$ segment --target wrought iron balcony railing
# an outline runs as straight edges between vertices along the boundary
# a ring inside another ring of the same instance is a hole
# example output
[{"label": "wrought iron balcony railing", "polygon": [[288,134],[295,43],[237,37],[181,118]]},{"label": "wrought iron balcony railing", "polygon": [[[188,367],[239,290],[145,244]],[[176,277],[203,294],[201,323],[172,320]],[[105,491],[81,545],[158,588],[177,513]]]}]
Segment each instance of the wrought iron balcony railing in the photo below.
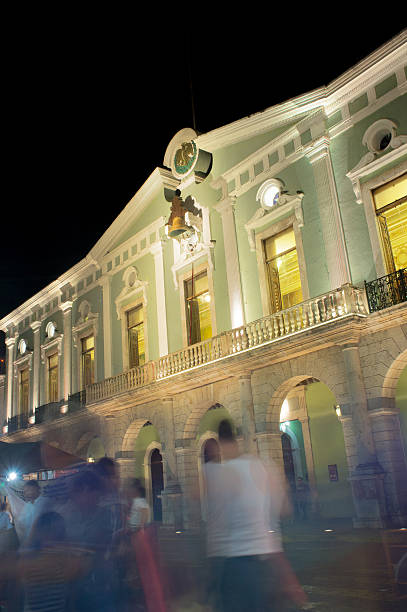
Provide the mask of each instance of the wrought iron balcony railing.
[{"label": "wrought iron balcony railing", "polygon": [[85,407],[85,390],[80,392],[70,395],[67,402],[63,399],[56,402],[51,402],[37,407],[34,413],[30,415],[25,413],[19,414],[9,418],[5,424],[2,433],[13,433],[22,429],[25,429],[33,425],[37,425],[50,422],[62,417],[67,413],[71,414]]},{"label": "wrought iron balcony railing", "polygon": [[29,425],[29,414],[23,413],[10,417],[7,421],[8,429],[8,433],[12,433],[21,429],[26,429]]},{"label": "wrought iron balcony railing", "polygon": [[178,351],[94,384],[86,388],[86,403],[90,404],[149,384],[192,369],[268,343],[275,342],[287,337],[350,315],[367,316],[363,290],[347,284],[342,287],[315,298],[310,299],[283,311],[267,316],[199,343],[189,346]]},{"label": "wrought iron balcony railing", "polygon": [[407,301],[407,268],[405,268],[369,282],[365,282],[365,287],[369,311],[372,313],[389,307]]}]

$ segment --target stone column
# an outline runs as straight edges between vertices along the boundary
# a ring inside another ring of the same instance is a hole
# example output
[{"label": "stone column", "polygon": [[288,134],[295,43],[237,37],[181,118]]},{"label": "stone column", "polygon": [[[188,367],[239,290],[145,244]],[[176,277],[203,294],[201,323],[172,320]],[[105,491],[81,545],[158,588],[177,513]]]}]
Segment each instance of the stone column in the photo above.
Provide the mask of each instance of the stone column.
[{"label": "stone column", "polygon": [[359,355],[359,348],[357,344],[347,344],[342,348],[345,367],[348,390],[351,401],[350,406],[344,407],[346,413],[352,417],[352,427],[356,451],[357,464],[350,477],[356,513],[354,520],[354,527],[384,527],[387,513],[385,500],[383,480],[384,476],[384,470],[377,460],[367,409],[367,401]]},{"label": "stone column", "polygon": [[156,304],[157,310],[158,331],[159,349],[159,356],[161,357],[168,354],[168,340],[166,312],[165,284],[164,275],[163,248],[163,244],[161,240],[151,246],[150,250],[154,257],[155,273]]},{"label": "stone column", "polygon": [[407,522],[407,470],[400,428],[399,414],[398,410],[385,407],[369,411],[369,414],[378,461],[385,471],[384,488],[386,499],[386,507],[390,524],[394,526],[405,526]]},{"label": "stone column", "polygon": [[112,344],[111,321],[111,277],[109,274],[105,274],[99,279],[102,287],[103,317],[103,328],[104,350],[104,377],[108,378],[112,376]]},{"label": "stone column", "polygon": [[36,409],[41,404],[40,399],[40,367],[41,363],[40,346],[40,337],[41,321],[33,321],[30,326],[32,328],[34,335],[33,367],[33,378],[32,401],[32,408],[34,414]]},{"label": "stone column", "polygon": [[284,468],[281,439],[281,431],[277,432],[261,432],[257,433],[257,445],[260,458],[266,463],[271,460],[277,465],[284,475]]},{"label": "stone column", "polygon": [[196,451],[194,447],[194,440],[184,440],[184,447],[176,449],[177,465],[177,470],[179,478],[179,482],[182,492],[182,508],[183,524],[189,528],[198,526],[201,519],[200,500],[198,492],[199,490],[199,480]]},{"label": "stone column", "polygon": [[177,530],[182,528],[182,514],[181,501],[182,491],[178,480],[176,450],[175,449],[175,434],[174,417],[173,398],[169,397],[163,400],[164,439],[162,445],[164,464],[164,489],[162,493],[163,513],[163,522],[169,524],[173,524]]},{"label": "stone column", "polygon": [[235,200],[231,198],[225,198],[218,204],[213,207],[220,213],[222,222],[226,267],[230,312],[231,322],[232,328],[237,328],[244,324],[245,320],[240,271],[234,212],[234,208]]},{"label": "stone column", "polygon": [[7,354],[6,358],[7,368],[7,399],[6,401],[7,419],[13,417],[13,393],[14,371],[14,353],[16,342],[16,337],[8,337],[5,341],[7,348]]},{"label": "stone column", "polygon": [[306,387],[303,385],[298,388],[298,405],[300,413],[299,417],[298,417],[301,424],[303,437],[305,457],[309,483],[313,504],[314,511],[317,505],[318,495],[315,474],[314,460],[313,455],[310,431],[308,412],[306,402]]},{"label": "stone column", "polygon": [[63,344],[64,366],[64,400],[67,401],[69,396],[72,392],[72,305],[72,301],[67,301],[62,303],[60,307],[63,312],[64,321],[63,323],[64,333]]},{"label": "stone column", "polygon": [[120,452],[116,454],[115,460],[119,467],[120,479],[125,485],[129,482],[135,477],[136,469],[136,460],[133,455],[133,452]]},{"label": "stone column", "polygon": [[331,290],[351,282],[351,277],[338,198],[329,147],[330,141],[325,135],[315,141],[307,151],[306,155],[312,165],[313,169],[320,219]]},{"label": "stone column", "polygon": [[238,376],[240,395],[240,402],[242,421],[242,425],[244,441],[244,449],[246,453],[257,454],[257,449],[255,425],[254,407],[251,380],[251,372],[245,373]]},{"label": "stone column", "polygon": [[312,509],[314,513],[317,510],[318,504],[318,494],[315,475],[314,463],[311,440],[309,422],[309,418],[310,417],[307,416],[299,418],[302,428],[305,455],[307,471],[308,475],[308,479],[312,501]]}]

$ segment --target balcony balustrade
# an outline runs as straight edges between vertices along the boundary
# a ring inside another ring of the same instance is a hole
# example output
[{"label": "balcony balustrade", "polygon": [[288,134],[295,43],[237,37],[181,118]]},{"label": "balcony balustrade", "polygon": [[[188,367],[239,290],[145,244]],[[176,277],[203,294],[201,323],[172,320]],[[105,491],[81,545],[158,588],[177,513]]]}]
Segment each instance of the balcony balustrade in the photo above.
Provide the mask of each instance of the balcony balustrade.
[{"label": "balcony balustrade", "polygon": [[215,361],[282,339],[351,315],[367,316],[364,290],[347,284],[340,288],[303,302],[290,308],[222,333],[209,339],[182,349],[178,351],[94,384],[86,388],[86,403],[90,404],[149,384]]},{"label": "balcony balustrade", "polygon": [[376,312],[400,303],[407,301],[407,268],[404,268],[382,277],[369,282],[365,282],[366,296],[370,313]]}]

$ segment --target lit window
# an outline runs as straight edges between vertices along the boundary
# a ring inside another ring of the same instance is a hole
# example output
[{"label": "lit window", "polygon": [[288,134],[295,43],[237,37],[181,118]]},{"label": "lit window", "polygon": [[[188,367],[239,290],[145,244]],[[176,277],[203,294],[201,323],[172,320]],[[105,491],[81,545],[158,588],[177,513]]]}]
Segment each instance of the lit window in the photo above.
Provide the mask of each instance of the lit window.
[{"label": "lit window", "polygon": [[94,383],[94,359],[95,355],[94,348],[94,336],[92,335],[81,339],[81,376],[82,388],[83,388]]},{"label": "lit window", "polygon": [[375,205],[378,225],[387,272],[390,273],[407,267],[407,173],[373,191],[373,198]]},{"label": "lit window", "polygon": [[59,398],[58,397],[58,356],[59,355],[55,354],[48,357],[48,402],[57,402]]},{"label": "lit window", "polygon": [[29,409],[29,369],[27,368],[20,371],[20,377],[19,402],[20,414],[24,414],[28,415]]},{"label": "lit window", "polygon": [[127,312],[127,333],[129,357],[129,368],[140,366],[145,363],[145,346],[144,329],[143,310],[143,306],[141,305]]},{"label": "lit window", "polygon": [[301,302],[303,299],[297,253],[294,232],[292,228],[288,229],[263,241],[268,282],[271,312],[276,312],[290,307]]},{"label": "lit window", "polygon": [[190,345],[212,337],[212,327],[210,301],[211,299],[208,286],[208,279],[206,271],[184,282],[185,291],[186,312],[186,316],[188,336],[188,344]]}]

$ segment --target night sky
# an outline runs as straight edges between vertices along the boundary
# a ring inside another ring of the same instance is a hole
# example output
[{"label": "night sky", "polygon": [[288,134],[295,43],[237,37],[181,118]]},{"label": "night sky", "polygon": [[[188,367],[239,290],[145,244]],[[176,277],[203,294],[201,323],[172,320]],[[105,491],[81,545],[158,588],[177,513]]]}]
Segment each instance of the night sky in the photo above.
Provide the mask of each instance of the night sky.
[{"label": "night sky", "polygon": [[[388,23],[378,24],[374,30],[355,22],[330,24],[312,34],[315,23],[307,28],[300,15],[292,22],[266,19],[260,12],[251,24],[242,11],[237,22],[216,23],[211,30],[201,22],[199,27],[179,28],[165,23],[157,30],[154,23],[130,20],[125,15],[110,22],[107,14],[102,27],[96,22],[73,21],[70,28],[60,28],[60,19],[51,27],[32,29],[26,23],[24,30],[13,22],[2,81],[6,110],[3,114],[3,196],[1,222],[0,297],[0,319],[55,279],[84,257],[156,167],[162,165],[166,146],[177,131],[192,124],[191,100],[188,59],[190,64],[197,130],[203,133],[327,84],[400,32],[403,28]],[[0,353],[5,352],[1,335]],[[323,42],[328,45],[329,53],[323,50]]]}]

